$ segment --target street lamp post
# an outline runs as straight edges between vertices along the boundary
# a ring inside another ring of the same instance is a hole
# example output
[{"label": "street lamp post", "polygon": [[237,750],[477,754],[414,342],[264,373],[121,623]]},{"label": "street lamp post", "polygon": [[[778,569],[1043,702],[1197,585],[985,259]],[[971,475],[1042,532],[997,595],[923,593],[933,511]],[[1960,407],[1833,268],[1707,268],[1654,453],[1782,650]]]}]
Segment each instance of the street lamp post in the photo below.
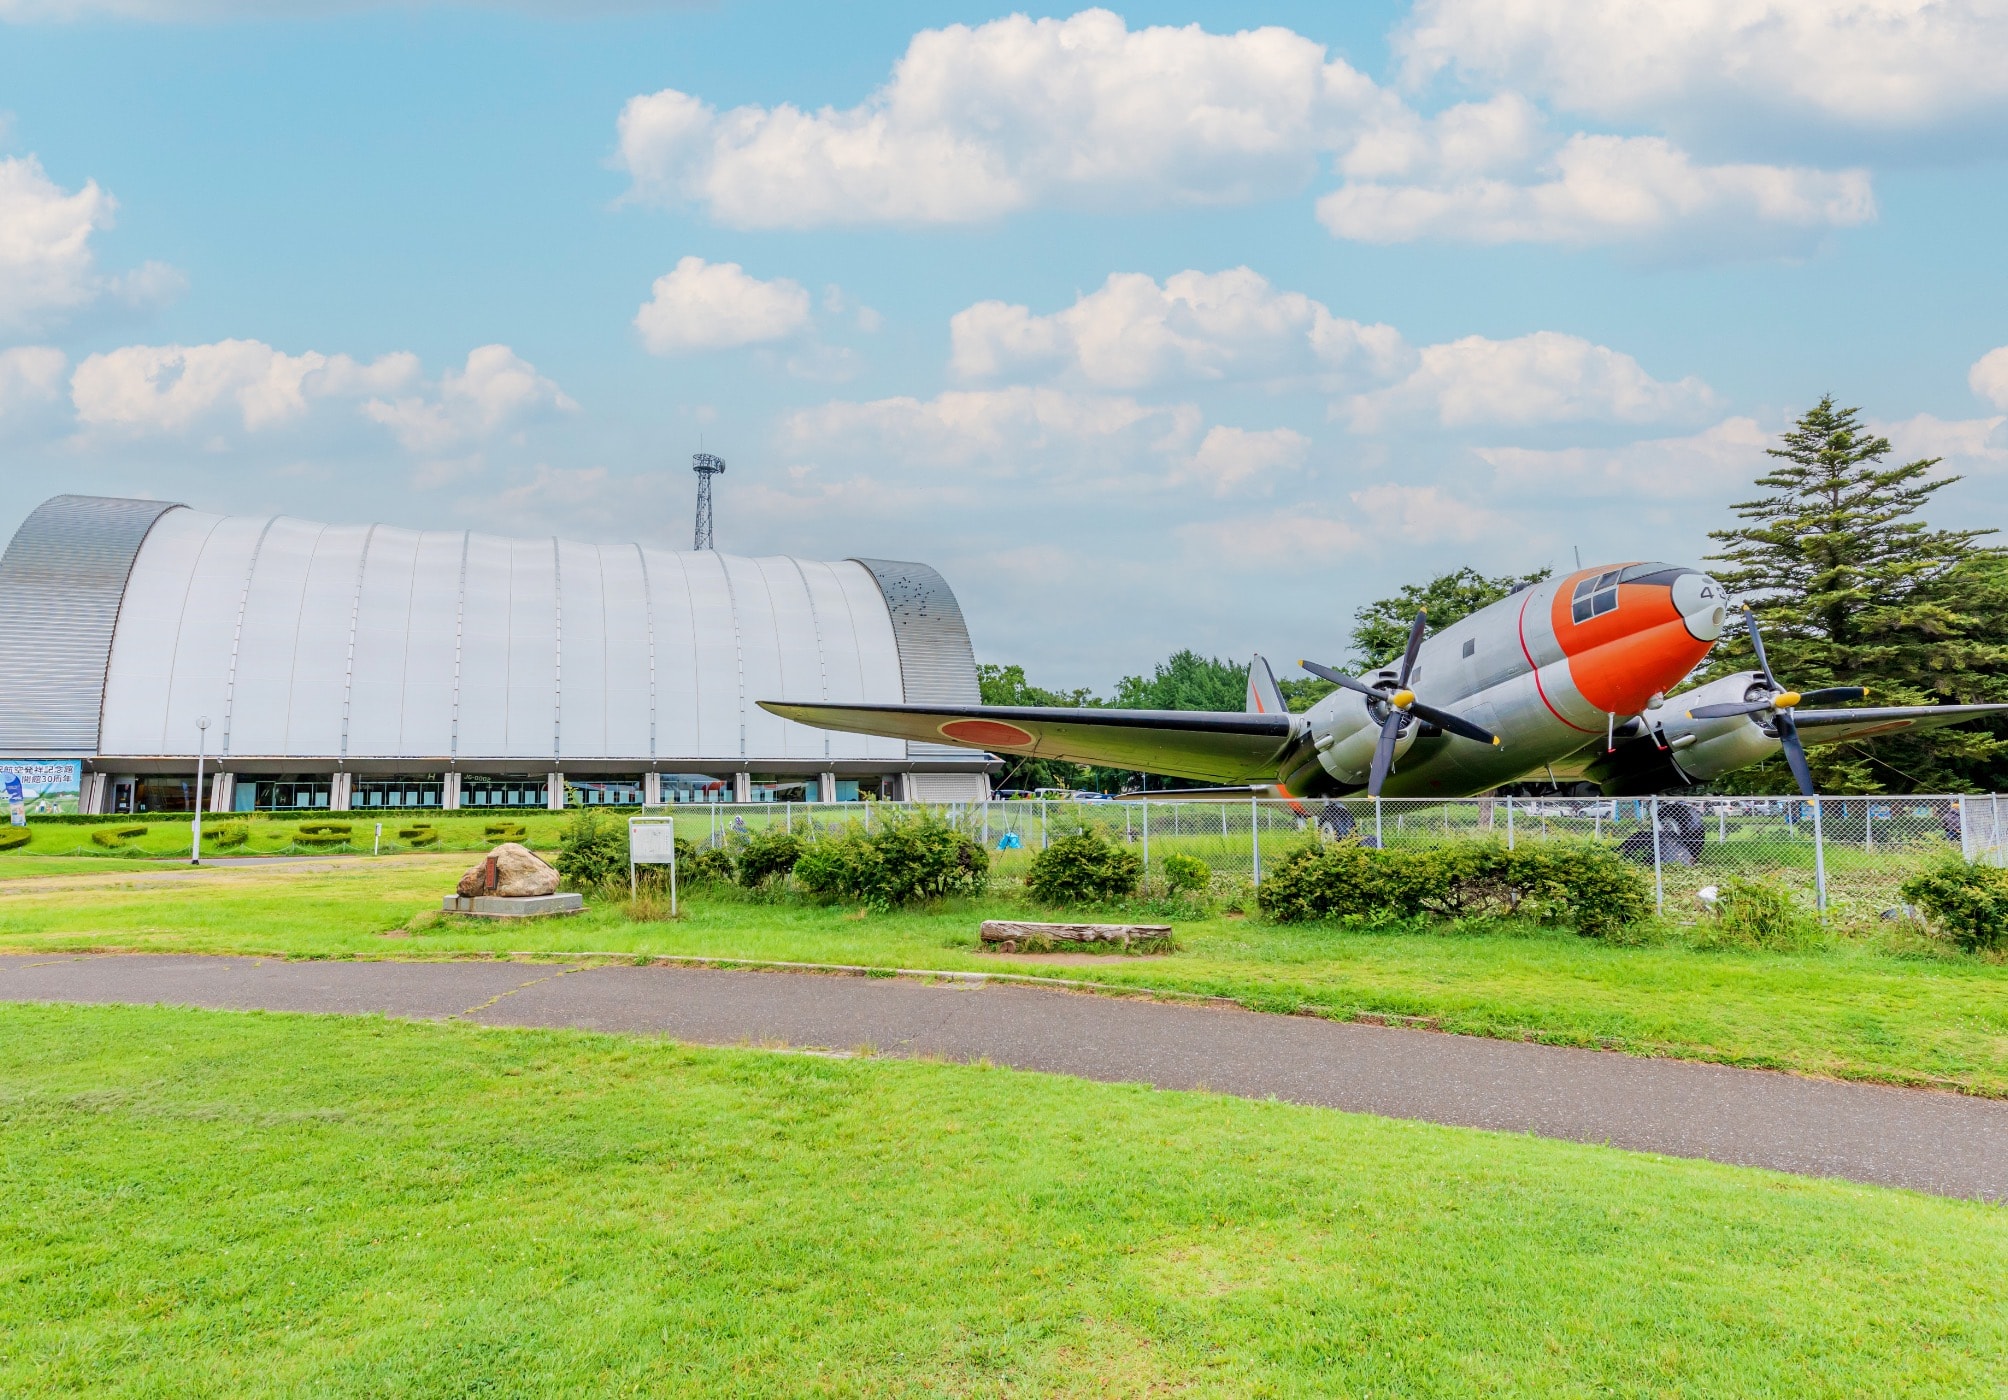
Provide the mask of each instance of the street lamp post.
[{"label": "street lamp post", "polygon": [[199,865],[202,816],[204,801],[203,783],[206,752],[206,731],[209,725],[208,717],[204,715],[197,718],[199,735],[198,766],[195,800],[191,865]]}]

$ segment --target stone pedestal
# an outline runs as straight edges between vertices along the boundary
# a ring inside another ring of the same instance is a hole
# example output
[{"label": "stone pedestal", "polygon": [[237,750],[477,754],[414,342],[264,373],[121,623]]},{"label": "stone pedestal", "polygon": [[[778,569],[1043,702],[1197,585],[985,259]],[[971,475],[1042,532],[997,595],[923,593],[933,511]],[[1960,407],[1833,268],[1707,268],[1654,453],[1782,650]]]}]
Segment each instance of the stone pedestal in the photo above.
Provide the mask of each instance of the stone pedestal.
[{"label": "stone pedestal", "polygon": [[450,895],[443,898],[441,911],[478,917],[501,918],[530,918],[583,912],[583,897],[577,893],[561,892],[553,895],[511,897]]}]

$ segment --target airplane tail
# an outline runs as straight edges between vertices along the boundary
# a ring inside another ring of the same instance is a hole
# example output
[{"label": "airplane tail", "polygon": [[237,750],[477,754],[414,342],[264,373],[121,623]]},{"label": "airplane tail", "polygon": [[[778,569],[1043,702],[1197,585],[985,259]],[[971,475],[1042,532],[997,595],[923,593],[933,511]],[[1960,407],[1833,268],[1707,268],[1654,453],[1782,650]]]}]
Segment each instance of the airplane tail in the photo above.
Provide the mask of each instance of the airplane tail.
[{"label": "airplane tail", "polygon": [[1288,714],[1288,709],[1268,663],[1261,655],[1255,654],[1249,667],[1245,711],[1252,714]]}]

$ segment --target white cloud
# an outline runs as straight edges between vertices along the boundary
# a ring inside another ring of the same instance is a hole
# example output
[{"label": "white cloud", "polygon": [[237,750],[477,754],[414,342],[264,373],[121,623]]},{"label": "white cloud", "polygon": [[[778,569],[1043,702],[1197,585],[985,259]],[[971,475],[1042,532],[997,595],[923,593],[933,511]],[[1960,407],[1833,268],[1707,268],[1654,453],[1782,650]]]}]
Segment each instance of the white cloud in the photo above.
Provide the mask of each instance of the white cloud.
[{"label": "white cloud", "polygon": [[77,424],[88,432],[141,436],[270,431],[302,424],[319,403],[341,404],[389,430],[411,451],[434,453],[501,434],[544,412],[577,407],[556,385],[503,345],[489,345],[471,351],[463,368],[446,371],[435,385],[424,385],[417,356],[396,351],[369,362],[311,351],[293,356],[257,340],[227,340],[203,345],[130,346],[86,357],[70,378]]},{"label": "white cloud", "polygon": [[648,350],[657,354],[732,347],[788,339],[810,324],[810,296],[802,286],[786,278],[765,281],[748,275],[739,263],[710,263],[700,257],[686,256],[667,274],[654,280],[651,300],[642,306],[633,320]]},{"label": "white cloud", "polygon": [[[1864,223],[1876,215],[1868,173],[1756,164],[1701,165],[1662,138],[1579,134],[1569,139],[1529,176],[1466,173],[1468,166],[1440,159],[1429,163],[1448,173],[1440,180],[1415,183],[1351,182],[1318,200],[1317,216],[1336,236],[1373,243],[1398,243],[1426,239],[1480,243],[1537,242],[1571,245],[1647,243],[1678,256],[1804,253],[1829,230]],[[1401,151],[1363,152],[1361,167],[1393,166]]]},{"label": "white cloud", "polygon": [[1750,417],[1732,417],[1694,435],[1638,441],[1609,448],[1576,447],[1545,451],[1516,447],[1479,447],[1474,453],[1494,469],[1496,487],[1506,494],[1546,500],[1612,497],[1636,500],[1713,499],[1750,486],[1770,464],[1763,452],[1774,440]]},{"label": "white cloud", "polygon": [[389,429],[406,448],[416,453],[435,453],[502,434],[549,413],[575,411],[578,404],[506,345],[492,344],[471,350],[462,370],[447,370],[432,393],[402,397],[392,401],[374,397],[363,405],[363,415]]},{"label": "white cloud", "polygon": [[1222,425],[1210,429],[1175,480],[1210,483],[1215,495],[1226,495],[1238,488],[1281,472],[1301,468],[1310,446],[1310,439],[1290,429],[1250,430]]},{"label": "white cloud", "polygon": [[1903,421],[1871,423],[1872,430],[1890,439],[1896,460],[1909,461],[1921,458],[1941,458],[1942,464],[1933,474],[1977,471],[1994,473],[2008,467],[2008,415],[1964,420],[1945,420],[1930,414],[1919,414]]},{"label": "white cloud", "polygon": [[945,392],[927,401],[905,396],[865,402],[837,401],[791,413],[784,419],[780,437],[785,451],[798,456],[834,456],[893,467],[908,466],[939,483],[948,469],[964,477],[972,470],[998,478],[1051,478],[1067,476],[1090,483],[1122,475],[1142,459],[1155,458],[1168,473],[1170,462],[1188,452],[1200,426],[1198,410],[1186,405],[1150,406],[1124,396],[1079,394],[1041,387]]},{"label": "white cloud", "polygon": [[1190,562],[1212,568],[1252,569],[1274,575],[1277,570],[1308,560],[1326,568],[1352,555],[1372,552],[1372,542],[1353,521],[1303,509],[1286,509],[1255,518],[1213,519],[1181,525],[1173,530]]},{"label": "white cloud", "polygon": [[29,327],[58,319],[108,295],[140,305],[165,300],[181,287],[181,275],[159,264],[149,264],[122,278],[109,278],[97,272],[91,236],[112,223],[116,202],[92,180],[75,191],[66,191],[49,178],[36,157],[30,156],[0,159],[0,327]]},{"label": "white cloud", "polygon": [[408,354],[387,355],[366,366],[346,356],[311,352],[292,356],[256,340],[227,340],[205,345],[130,346],[85,358],[72,377],[72,397],[81,426],[140,435],[180,433],[235,418],[247,432],[267,429],[304,418],[312,400],[386,391],[416,376],[417,360]]},{"label": "white cloud", "polygon": [[1143,273],[1113,273],[1100,289],[1049,315],[1034,315],[1027,307],[990,300],[970,307],[951,318],[952,369],[959,377],[979,379],[1058,371],[1100,388],[1131,389],[1176,382],[1317,377],[1335,384],[1382,381],[1405,370],[1414,357],[1397,330],[1336,317],[1322,304],[1298,292],[1280,292],[1247,267],[1210,274],[1189,270],[1169,276],[1162,285]]},{"label": "white cloud", "polygon": [[62,351],[48,347],[18,347],[0,351],[0,422],[4,422],[22,410],[54,401],[59,397],[67,358]]},{"label": "white cloud", "polygon": [[1974,393],[1997,408],[2008,410],[2008,345],[1993,349],[1976,361],[1969,371],[1968,382]]},{"label": "white cloud", "polygon": [[1376,540],[1423,544],[1445,541],[1469,542],[1505,529],[1505,519],[1494,511],[1444,492],[1440,487],[1385,483],[1349,493],[1349,498]]},{"label": "white cloud", "polygon": [[1473,336],[1421,349],[1417,368],[1397,385],[1351,398],[1343,408],[1356,428],[1372,432],[1401,419],[1432,419],[1444,428],[1491,424],[1520,426],[1583,421],[1646,423],[1689,417],[1713,404],[1714,394],[1696,377],[1670,382],[1655,380],[1631,356],[1571,335],[1544,330],[1505,341]]},{"label": "white cloud", "polygon": [[1118,15],[1090,9],[1063,21],[1014,15],[975,27],[953,25],[916,34],[886,84],[852,109],[745,106],[722,113],[692,95],[670,89],[630,100],[619,119],[620,152],[638,197],[661,203],[698,202],[723,223],[745,227],[805,227],[833,222],[974,222],[1047,201],[1126,209],[1142,204],[1222,204],[1290,192],[1312,177],[1318,156],[1397,103],[1315,41],[1278,27],[1211,35],[1197,25],[1129,30]]},{"label": "white cloud", "polygon": [[1419,0],[1396,42],[1412,81],[1444,71],[1537,94],[1562,108],[1610,120],[1651,120],[1682,126],[1730,129],[1744,141],[1763,141],[1780,116],[1856,131],[1913,133],[1937,125],[1999,123],[2008,112],[2008,9],[1994,0],[1701,0],[1643,5],[1612,0]]}]

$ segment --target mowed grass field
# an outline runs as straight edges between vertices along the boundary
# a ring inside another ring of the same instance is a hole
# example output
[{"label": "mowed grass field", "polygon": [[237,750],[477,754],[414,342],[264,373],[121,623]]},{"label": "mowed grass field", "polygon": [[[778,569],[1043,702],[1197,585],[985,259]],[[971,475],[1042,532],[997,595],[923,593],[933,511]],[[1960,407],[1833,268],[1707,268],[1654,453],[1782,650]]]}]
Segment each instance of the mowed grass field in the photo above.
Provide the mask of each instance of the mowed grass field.
[{"label": "mowed grass field", "polygon": [[1029,912],[1006,900],[894,915],[695,893],[676,922],[631,922],[618,901],[595,901],[584,916],[518,925],[442,918],[435,911],[468,860],[452,854],[382,858],[323,858],[251,867],[118,869],[36,856],[0,856],[0,951],[146,950],[322,957],[444,956],[515,952],[652,954],[931,969],[1002,971],[1231,997],[1255,1009],[1420,1018],[1447,1031],[1588,1045],[2008,1097],[2008,965],[1972,957],[1902,957],[1844,940],[1801,951],[1704,951],[1682,942],[1612,947],[1563,932],[1502,923],[1374,930],[1275,925],[1256,918],[1217,916],[1177,923],[1178,954],[1055,965],[979,952],[980,918]]},{"label": "mowed grass field", "polygon": [[0,1393],[136,1395],[1385,1395],[1982,1395],[2008,1390],[2008,1214],[1997,1207],[1535,1139],[975,1067],[678,1047],[661,1041],[355,1018],[0,1005]]}]

